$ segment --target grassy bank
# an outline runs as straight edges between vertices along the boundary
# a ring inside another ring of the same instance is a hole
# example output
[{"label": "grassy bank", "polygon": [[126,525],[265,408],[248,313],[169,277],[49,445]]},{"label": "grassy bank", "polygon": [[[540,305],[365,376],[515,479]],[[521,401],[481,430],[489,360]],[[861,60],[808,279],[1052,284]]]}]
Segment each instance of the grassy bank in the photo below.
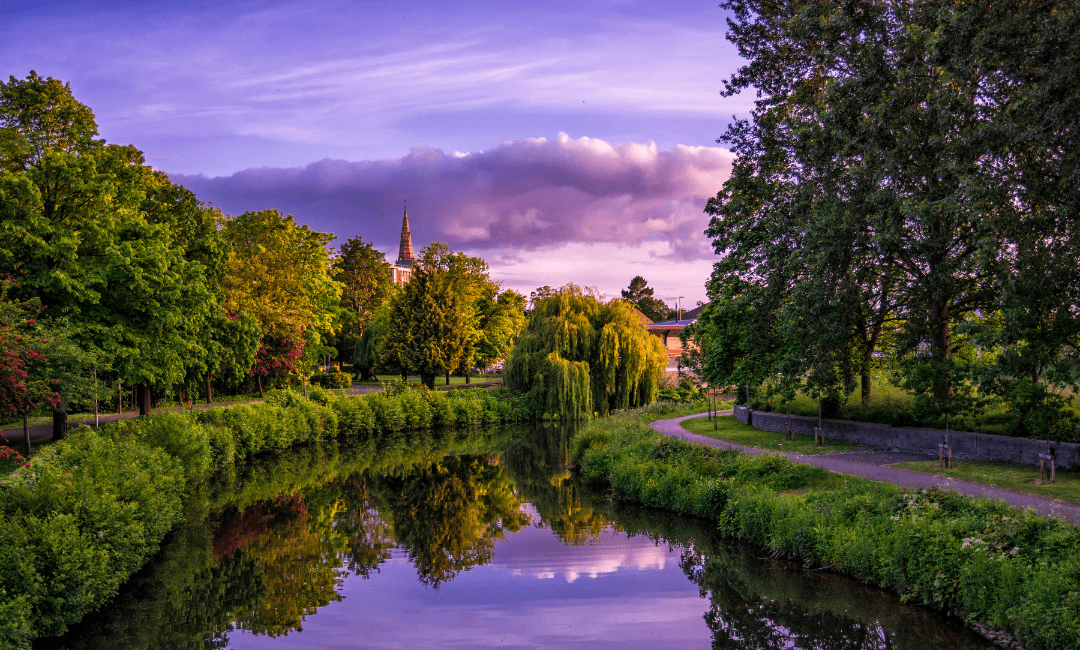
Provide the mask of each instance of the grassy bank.
[{"label": "grassy bank", "polygon": [[1040,477],[1039,467],[979,461],[954,460],[952,468],[941,468],[937,460],[899,463],[892,466],[896,467],[941,476],[976,482],[1049,499],[1055,499],[1080,506],[1080,471],[1056,470],[1056,483],[1039,483]]},{"label": "grassy bank", "polygon": [[858,445],[828,440],[825,447],[815,447],[813,437],[795,434],[792,440],[788,440],[786,434],[760,430],[747,425],[731,416],[716,418],[715,424],[706,417],[688,419],[682,422],[682,427],[693,433],[747,446],[776,451],[784,451],[805,454],[833,453],[839,451],[852,451],[858,449]]},{"label": "grassy bank", "polygon": [[282,451],[298,444],[345,436],[394,440],[410,430],[518,421],[532,417],[517,398],[504,389],[443,392],[413,391],[338,398],[326,391],[311,391],[312,401],[288,391],[269,393],[265,402],[186,412],[173,412],[111,423],[99,429],[81,428],[35,455],[29,465],[0,480],[0,648],[28,648],[32,638],[61,635],[66,628],[111,598],[126,579],[155,553],[165,534],[179,520],[184,497],[213,473],[243,458]]},{"label": "grassy bank", "polygon": [[754,457],[687,444],[653,432],[637,414],[627,413],[589,423],[575,439],[574,457],[585,480],[607,484],[617,497],[714,520],[724,534],[758,543],[774,553],[799,559],[808,565],[828,569],[895,592],[906,601],[914,601],[1010,632],[1029,648],[1063,649],[1080,647],[1080,529],[1069,523],[1015,510],[1003,504],[936,490],[917,491],[828,472],[819,468],[792,463],[777,455]]}]

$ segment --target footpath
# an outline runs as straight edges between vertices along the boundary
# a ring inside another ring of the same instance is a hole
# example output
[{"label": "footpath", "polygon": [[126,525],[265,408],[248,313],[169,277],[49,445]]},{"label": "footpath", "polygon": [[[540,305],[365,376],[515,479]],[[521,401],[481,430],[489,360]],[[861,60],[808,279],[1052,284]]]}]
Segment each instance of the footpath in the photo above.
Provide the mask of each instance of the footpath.
[{"label": "footpath", "polygon": [[[1019,508],[1031,508],[1042,515],[1068,519],[1075,523],[1080,523],[1080,507],[1050,499],[1015,492],[987,485],[890,467],[891,464],[913,460],[926,460],[926,456],[916,458],[909,454],[867,451],[826,453],[814,455],[775,451],[745,446],[689,432],[681,426],[682,421],[706,415],[702,413],[649,423],[652,429],[664,435],[693,443],[724,449],[733,449],[749,455],[780,454],[795,462],[817,466],[830,471],[915,488],[930,488],[935,487],[954,490],[966,495],[1001,500],[1011,506]],[[733,415],[731,411],[719,413],[720,416]]]},{"label": "footpath", "polygon": [[[53,428],[52,422],[28,426],[31,443],[35,444],[51,440]],[[21,449],[23,444],[23,431],[21,426],[0,431],[9,446]],[[133,418],[138,416],[138,410],[134,410],[121,413],[100,414],[98,419],[101,424],[114,421]],[[366,384],[351,386],[347,391],[347,395],[358,395],[382,391],[382,385]],[[262,401],[257,399],[243,401],[193,404],[191,409],[201,409],[232,406],[241,403]],[[73,428],[83,424],[93,427],[94,421],[93,417],[81,416],[77,419],[71,419],[68,423],[69,427]],[[500,379],[490,381],[480,381],[469,384],[455,385],[449,388],[462,388],[502,384]],[[188,410],[182,406],[169,410],[176,411]],[[154,412],[165,412],[164,408]]]}]

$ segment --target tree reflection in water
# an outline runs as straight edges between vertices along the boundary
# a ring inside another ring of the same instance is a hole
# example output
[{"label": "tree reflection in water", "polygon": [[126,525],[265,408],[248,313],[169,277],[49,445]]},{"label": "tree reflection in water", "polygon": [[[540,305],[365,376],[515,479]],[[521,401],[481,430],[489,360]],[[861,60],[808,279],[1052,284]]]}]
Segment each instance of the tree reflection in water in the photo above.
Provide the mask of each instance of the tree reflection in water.
[{"label": "tree reflection in water", "polygon": [[990,647],[959,625],[942,625],[940,618],[918,608],[900,606],[895,597],[843,578],[813,573],[765,558],[755,548],[719,539],[708,522],[622,505],[577,483],[569,472],[571,427],[551,425],[516,429],[512,436],[435,434],[387,441],[317,445],[245,465],[192,495],[184,523],[170,534],[156,560],[133,577],[110,606],[59,639],[40,640],[38,648],[196,649],[225,647],[232,629],[274,636],[301,630],[304,618],[337,599],[341,582],[350,574],[368,578],[376,573],[398,547],[414,565],[419,581],[435,589],[472,567],[490,561],[496,541],[530,523],[523,504],[530,503],[541,518],[534,525],[549,529],[569,546],[597,542],[605,530],[646,536],[658,544],[682,549],[681,568],[709,603],[705,617],[715,648],[857,650],[939,647],[982,648]]}]

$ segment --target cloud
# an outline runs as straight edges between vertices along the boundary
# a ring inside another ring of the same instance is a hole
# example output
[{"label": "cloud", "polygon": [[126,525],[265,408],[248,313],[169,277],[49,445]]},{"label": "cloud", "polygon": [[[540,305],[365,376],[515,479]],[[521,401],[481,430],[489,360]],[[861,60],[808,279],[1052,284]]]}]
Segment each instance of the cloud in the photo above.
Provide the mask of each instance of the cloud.
[{"label": "cloud", "polygon": [[396,246],[401,220],[401,197],[407,196],[414,241],[418,248],[437,239],[453,247],[505,256],[578,244],[641,247],[643,255],[674,260],[703,260],[712,255],[703,231],[709,219],[702,212],[708,198],[716,193],[730,172],[732,153],[720,148],[679,146],[661,151],[654,143],[617,145],[595,138],[572,138],[561,132],[554,140],[539,138],[507,142],[488,150],[464,154],[419,147],[400,159],[354,162],[323,160],[301,168],[256,168],[221,177],[172,175],[173,179],[230,214],[273,207],[292,214],[315,229],[334,233],[341,239],[357,235],[383,246]]}]

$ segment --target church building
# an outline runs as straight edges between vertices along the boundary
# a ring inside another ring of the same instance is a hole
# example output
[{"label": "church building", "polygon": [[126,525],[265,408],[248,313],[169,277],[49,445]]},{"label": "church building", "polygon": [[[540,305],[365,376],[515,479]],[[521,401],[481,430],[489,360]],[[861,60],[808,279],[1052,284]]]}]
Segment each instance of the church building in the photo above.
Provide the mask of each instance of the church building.
[{"label": "church building", "polygon": [[407,283],[411,278],[416,260],[415,260],[406,206],[404,210],[404,214],[400,240],[398,257],[394,264],[390,265],[393,282],[399,284]]}]

